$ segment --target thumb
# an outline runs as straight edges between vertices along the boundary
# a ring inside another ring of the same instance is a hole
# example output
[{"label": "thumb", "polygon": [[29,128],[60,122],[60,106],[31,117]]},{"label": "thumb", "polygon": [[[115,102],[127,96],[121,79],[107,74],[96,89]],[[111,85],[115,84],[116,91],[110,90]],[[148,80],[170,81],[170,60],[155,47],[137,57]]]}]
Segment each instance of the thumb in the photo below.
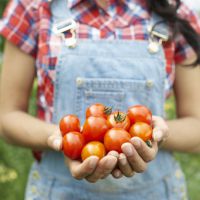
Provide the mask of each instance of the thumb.
[{"label": "thumb", "polygon": [[59,130],[56,131],[51,135],[48,137],[47,142],[48,147],[56,151],[61,151],[62,149],[62,136]]}]

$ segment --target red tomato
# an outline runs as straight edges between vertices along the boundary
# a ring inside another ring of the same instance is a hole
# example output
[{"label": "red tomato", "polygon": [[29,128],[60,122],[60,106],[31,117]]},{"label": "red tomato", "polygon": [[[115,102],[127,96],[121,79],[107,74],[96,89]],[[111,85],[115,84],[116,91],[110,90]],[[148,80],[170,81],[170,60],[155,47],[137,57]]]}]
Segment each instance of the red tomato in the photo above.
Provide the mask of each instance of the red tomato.
[{"label": "red tomato", "polygon": [[92,141],[103,141],[104,136],[106,132],[109,128],[109,126],[106,119],[101,117],[94,117],[92,116],[87,118],[83,126],[83,128],[82,133],[84,137],[87,142]]},{"label": "red tomato", "polygon": [[82,150],[81,156],[82,160],[84,160],[90,156],[96,156],[100,158],[100,159],[106,155],[104,154],[106,154],[104,145],[100,142],[96,141],[91,141],[93,142],[88,142],[90,143],[86,144]]},{"label": "red tomato", "polygon": [[149,124],[142,122],[136,122],[136,123],[132,125],[129,131],[129,132],[133,138],[135,136],[142,138],[141,139],[146,142],[147,141],[152,139],[152,128]]},{"label": "red tomato", "polygon": [[136,122],[144,122],[150,125],[151,125],[152,121],[152,114],[150,110],[146,107],[141,105],[135,105],[137,106],[133,106],[128,109],[128,113],[127,113],[129,118],[131,122],[131,124],[134,124]]},{"label": "red tomato", "polygon": [[107,120],[110,127],[117,128],[122,128],[128,131],[130,127],[130,120],[126,114],[122,112],[117,111],[108,116]]},{"label": "red tomato", "polygon": [[126,142],[129,142],[130,138],[131,140],[131,136],[128,132],[121,128],[113,128],[109,130],[108,130],[105,135],[104,138],[104,145],[107,151],[108,152],[112,150],[114,150],[120,153],[122,152],[121,147],[122,144]]},{"label": "red tomato", "polygon": [[112,108],[111,107],[107,107],[102,104],[98,103],[96,104],[94,104],[87,108],[86,113],[86,118],[90,117],[91,116],[98,117],[102,117],[106,119],[107,119],[107,116],[112,112]]},{"label": "red tomato", "polygon": [[78,132],[70,132],[64,136],[63,139],[63,151],[66,156],[72,159],[79,159],[81,156],[81,152],[85,144],[85,142],[84,138],[82,134]]},{"label": "red tomato", "polygon": [[68,115],[64,116],[60,121],[60,125],[59,123],[60,129],[60,130],[63,136],[67,133],[73,131],[80,132],[80,122],[77,116],[75,115]]}]

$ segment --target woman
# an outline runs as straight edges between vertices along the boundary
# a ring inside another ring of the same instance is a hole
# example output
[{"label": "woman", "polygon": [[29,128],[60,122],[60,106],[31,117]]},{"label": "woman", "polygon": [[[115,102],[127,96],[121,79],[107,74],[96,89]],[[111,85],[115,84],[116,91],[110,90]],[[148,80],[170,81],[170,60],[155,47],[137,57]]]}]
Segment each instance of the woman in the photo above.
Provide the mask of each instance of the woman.
[{"label": "woman", "polygon": [[[173,2],[153,0],[116,1],[58,0],[47,1],[13,0],[7,7],[0,28],[1,34],[7,39],[1,81],[1,133],[4,138],[12,143],[30,148],[36,151],[38,160],[32,167],[27,188],[26,199],[126,199],[150,200],[161,199],[187,199],[184,177],[179,166],[173,158],[170,152],[174,151],[189,152],[200,152],[200,112],[199,105],[200,95],[197,91],[200,84],[199,73],[199,67],[184,67],[180,65],[197,66],[200,62],[200,40],[196,31],[200,32],[200,26],[196,15],[178,0]],[[65,158],[65,163],[61,150],[61,136],[57,125],[62,115],[70,113],[77,114],[83,122],[85,107],[97,101],[121,110],[126,110],[129,105],[142,104],[147,106],[153,111],[154,117],[153,145],[150,149],[143,141],[136,137],[129,142],[122,145],[123,153],[111,152],[101,160],[94,156],[87,159],[82,163]],[[164,122],[163,106],[165,99],[174,87],[177,104],[177,113],[178,119]],[[38,89],[38,118],[31,117],[27,112],[28,101],[35,73],[37,73]],[[163,142],[162,147],[158,152],[158,143]],[[38,151],[43,151],[39,159]]]}]

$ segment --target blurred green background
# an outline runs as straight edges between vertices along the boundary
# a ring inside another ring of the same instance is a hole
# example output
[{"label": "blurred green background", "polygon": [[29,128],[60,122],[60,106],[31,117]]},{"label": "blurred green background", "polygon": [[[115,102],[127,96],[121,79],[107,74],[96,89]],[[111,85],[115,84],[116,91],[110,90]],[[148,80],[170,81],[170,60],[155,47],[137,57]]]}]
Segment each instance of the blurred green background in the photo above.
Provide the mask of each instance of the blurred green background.
[{"label": "blurred green background", "polygon": [[[24,192],[28,174],[29,169],[33,160],[32,155],[30,150],[25,149],[18,147],[12,146],[7,144],[2,140],[0,138],[0,200],[23,200]],[[189,195],[191,200],[200,200],[199,194],[200,190],[200,156],[196,154],[180,154],[176,153],[175,156],[179,161],[185,173],[188,186]],[[175,106],[173,97],[166,102],[165,108],[167,113],[168,118],[172,119],[175,118]],[[33,88],[32,97],[30,101],[29,112],[33,115],[35,115],[36,109],[36,104],[35,102],[37,86],[36,87],[36,83]],[[0,0],[0,17],[6,4],[6,0]],[[0,66],[1,64],[1,57],[3,50],[3,44],[4,42],[2,37],[0,37]]]}]

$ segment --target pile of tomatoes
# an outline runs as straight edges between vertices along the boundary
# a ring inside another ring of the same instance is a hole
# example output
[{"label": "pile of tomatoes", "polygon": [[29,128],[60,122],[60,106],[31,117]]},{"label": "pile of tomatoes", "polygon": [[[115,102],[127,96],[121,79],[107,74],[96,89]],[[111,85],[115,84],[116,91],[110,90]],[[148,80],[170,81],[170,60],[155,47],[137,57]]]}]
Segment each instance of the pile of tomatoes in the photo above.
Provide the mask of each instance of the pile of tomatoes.
[{"label": "pile of tomatoes", "polygon": [[114,150],[118,152],[122,152],[121,147],[122,144],[129,141],[132,137],[136,136],[144,140],[148,145],[152,138],[152,114],[150,110],[146,107],[142,105],[138,105],[134,106],[128,108],[127,113],[119,111],[112,112],[112,108],[111,108],[99,103],[94,104],[87,108],[86,113],[86,118],[82,128],[80,126],[80,121],[76,115],[67,115],[63,117],[60,121],[60,130],[63,136],[63,151],[66,156],[72,159],[80,159],[84,160],[88,157],[93,155],[97,156],[101,158],[105,156],[108,151]]}]

